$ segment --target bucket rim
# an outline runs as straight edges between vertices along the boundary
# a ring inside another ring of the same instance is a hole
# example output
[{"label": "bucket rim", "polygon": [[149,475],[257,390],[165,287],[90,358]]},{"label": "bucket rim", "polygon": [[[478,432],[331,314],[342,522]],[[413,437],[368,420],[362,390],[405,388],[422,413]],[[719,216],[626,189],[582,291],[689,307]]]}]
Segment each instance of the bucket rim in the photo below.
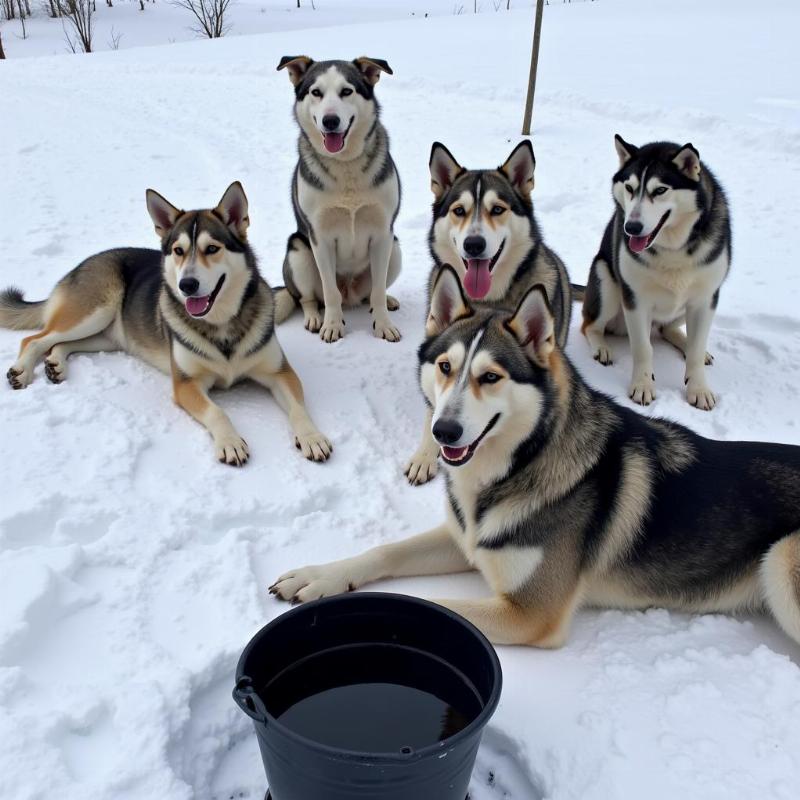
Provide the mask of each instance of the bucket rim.
[{"label": "bucket rim", "polygon": [[237,663],[235,688],[248,674],[243,670],[246,660],[259,641],[280,624],[285,624],[288,618],[334,601],[345,602],[359,602],[373,600],[390,600],[427,609],[445,616],[471,633],[488,657],[492,674],[492,687],[489,697],[480,713],[465,727],[447,739],[407,753],[399,752],[385,752],[355,751],[323,744],[296,732],[282,723],[264,708],[266,719],[262,722],[268,727],[273,727],[280,733],[296,743],[333,758],[378,764],[399,764],[422,760],[442,753],[470,739],[484,728],[496,710],[501,696],[503,680],[502,668],[496,650],[486,637],[474,624],[455,612],[434,602],[407,594],[388,592],[351,592],[308,602],[284,612],[257,631],[245,647]]}]

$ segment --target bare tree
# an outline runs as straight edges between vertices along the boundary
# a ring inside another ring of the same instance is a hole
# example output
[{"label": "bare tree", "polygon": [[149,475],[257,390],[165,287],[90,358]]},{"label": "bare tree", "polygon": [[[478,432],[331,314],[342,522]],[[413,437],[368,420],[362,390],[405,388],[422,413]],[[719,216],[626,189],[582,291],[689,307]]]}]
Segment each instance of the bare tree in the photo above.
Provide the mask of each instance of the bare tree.
[{"label": "bare tree", "polygon": [[110,36],[111,36],[110,40],[107,42],[109,49],[114,50],[118,50],[120,45],[121,38],[124,34],[116,32],[112,24]]},{"label": "bare tree", "polygon": [[0,29],[0,60],[2,60],[6,59],[6,56],[3,48],[2,39],[2,32]]},{"label": "bare tree", "polygon": [[27,38],[25,19],[26,14],[23,5],[23,0],[17,0],[17,3],[22,32],[22,38],[23,40]]},{"label": "bare tree", "polygon": [[91,0],[57,0],[64,28],[65,37],[70,50],[77,53],[79,48],[86,53],[92,53],[93,21],[94,8]]},{"label": "bare tree", "polygon": [[11,20],[16,18],[15,0],[2,0],[3,13],[6,20]]},{"label": "bare tree", "polygon": [[172,0],[172,5],[190,11],[198,22],[192,29],[196,34],[210,38],[221,38],[231,27],[225,23],[225,15],[232,0]]}]

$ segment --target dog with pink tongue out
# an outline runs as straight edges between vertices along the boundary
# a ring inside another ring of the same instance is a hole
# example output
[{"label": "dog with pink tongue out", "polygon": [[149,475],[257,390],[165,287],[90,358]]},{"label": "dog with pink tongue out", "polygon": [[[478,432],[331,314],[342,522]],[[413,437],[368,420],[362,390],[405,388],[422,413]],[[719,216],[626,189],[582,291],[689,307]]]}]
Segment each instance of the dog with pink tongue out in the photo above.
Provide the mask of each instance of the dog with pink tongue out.
[{"label": "dog with pink tongue out", "polygon": [[[539,284],[544,288],[553,313],[555,324],[554,334],[559,347],[565,346],[570,323],[572,296],[567,270],[559,256],[544,243],[535,215],[531,196],[534,185],[535,159],[531,143],[524,139],[499,168],[473,170],[462,167],[444,145],[437,142],[433,144],[429,163],[434,204],[428,244],[435,263],[429,282],[429,295],[441,265],[450,264],[459,276],[465,293],[476,307],[486,306],[513,311],[531,286]],[[403,470],[412,486],[429,482],[437,474],[440,449],[431,432],[432,416],[428,407],[422,438],[416,451]],[[436,322],[429,318],[428,325]]]}]

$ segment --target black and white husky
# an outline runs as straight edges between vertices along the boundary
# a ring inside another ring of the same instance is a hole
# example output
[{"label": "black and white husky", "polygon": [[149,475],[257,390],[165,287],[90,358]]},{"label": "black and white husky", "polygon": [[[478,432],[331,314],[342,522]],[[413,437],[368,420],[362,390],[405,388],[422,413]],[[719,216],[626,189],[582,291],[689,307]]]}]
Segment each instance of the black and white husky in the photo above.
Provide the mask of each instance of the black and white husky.
[{"label": "black and white husky", "polygon": [[[534,284],[544,285],[556,322],[556,338],[560,346],[565,346],[571,317],[571,294],[567,270],[558,255],[545,244],[534,213],[532,194],[534,183],[535,159],[531,143],[525,140],[516,146],[502,166],[495,169],[470,170],[461,166],[445,146],[437,142],[432,147],[429,165],[434,199],[429,245],[434,264],[429,280],[429,293],[440,266],[445,263],[452,264],[461,280],[464,291],[476,303],[513,310],[525,292]],[[430,432],[431,412],[428,408],[420,444],[403,471],[412,485],[424,484],[436,475],[439,449]]]},{"label": "black and white husky", "polygon": [[270,588],[279,598],[304,601],[352,590],[379,578],[480,571],[492,593],[487,598],[437,601],[469,619],[496,643],[557,647],[565,641],[574,612],[582,605],[626,608],[669,607],[695,613],[759,609],[771,614],[790,637],[800,644],[800,447],[758,442],[725,442],[706,439],[675,423],[647,417],[617,404],[585,383],[556,342],[556,323],[542,286],[531,288],[512,312],[476,305],[462,293],[459,277],[446,266],[437,279],[431,303],[436,324],[419,350],[421,385],[433,409],[432,432],[441,448],[447,486],[446,521],[426,533],[337,562],[288,571]]},{"label": "black and white husky", "polygon": [[[634,365],[628,394],[637,404],[648,405],[656,398],[651,329],[655,324],[664,338],[684,354],[686,362],[685,380],[688,403],[703,410],[712,410],[717,401],[705,378],[705,366],[713,362],[705,350],[722,283],[728,274],[731,256],[731,232],[728,208],[724,192],[693,146],[659,142],[636,147],[616,136],[615,142],[621,165],[613,178],[613,197],[617,205],[591,267],[583,309],[583,329],[595,359],[605,366],[613,362],[605,333],[629,334]],[[686,334],[679,327],[685,322]]]},{"label": "black and white husky", "polygon": [[375,336],[394,342],[400,339],[400,333],[390,320],[387,311],[397,309],[398,303],[385,292],[401,271],[401,251],[393,230],[400,203],[400,181],[390,153],[387,133],[379,118],[379,107],[373,90],[382,73],[393,74],[385,60],[362,57],[351,61],[314,61],[307,56],[283,57],[277,69],[286,69],[295,89],[294,114],[300,129],[299,158],[292,180],[292,199],[298,230],[289,238],[283,270],[285,288],[276,293],[278,323],[284,320],[298,303],[302,307],[306,328],[330,343],[344,336],[343,306],[370,302]]}]

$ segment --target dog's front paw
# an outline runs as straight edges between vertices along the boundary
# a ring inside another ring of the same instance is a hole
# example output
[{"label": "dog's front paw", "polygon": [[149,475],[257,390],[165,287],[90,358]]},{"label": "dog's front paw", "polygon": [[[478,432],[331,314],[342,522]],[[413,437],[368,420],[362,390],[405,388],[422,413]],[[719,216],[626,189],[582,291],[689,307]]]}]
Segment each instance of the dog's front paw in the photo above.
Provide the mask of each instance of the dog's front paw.
[{"label": "dog's front paw", "polygon": [[322,325],[322,318],[319,311],[304,311],[304,327],[313,334],[319,332]]},{"label": "dog's front paw", "polygon": [[655,384],[654,377],[652,376],[643,376],[632,381],[629,388],[629,396],[635,403],[645,406],[649,405],[656,399]]},{"label": "dog's front paw", "polygon": [[318,462],[324,462],[329,458],[333,450],[333,446],[329,440],[319,431],[313,431],[310,433],[295,436],[295,445],[306,459]]},{"label": "dog's front paw", "polygon": [[604,344],[597,347],[594,352],[593,355],[594,360],[598,361],[601,365],[606,366],[613,364],[613,358],[611,349],[606,345]]},{"label": "dog's front paw", "polygon": [[32,380],[33,376],[33,369],[27,368],[29,369],[16,365],[10,368],[7,373],[7,379],[11,387],[16,390],[22,389],[28,386]]},{"label": "dog's front paw", "polygon": [[66,379],[67,371],[67,367],[66,360],[61,360],[52,356],[48,356],[45,360],[45,374],[47,378],[51,383],[58,384],[62,382]]},{"label": "dog's front paw", "polygon": [[438,471],[438,451],[432,454],[423,449],[419,449],[411,458],[404,468],[404,473],[411,485],[421,485],[433,479],[436,475]]},{"label": "dog's front paw", "polygon": [[319,331],[320,338],[327,343],[331,343],[340,340],[344,335],[344,328],[345,324],[344,320],[341,316],[337,317],[328,317],[326,316]]},{"label": "dog's front paw", "polygon": [[334,564],[320,566],[310,566],[288,572],[279,578],[269,589],[269,593],[280,599],[296,603],[305,602],[354,590],[356,587],[346,574]]},{"label": "dog's front paw", "polygon": [[400,308],[400,304],[398,300],[394,297],[390,295],[387,295],[386,298],[387,309],[392,313]]},{"label": "dog's front paw", "polygon": [[693,406],[701,410],[710,411],[716,406],[716,399],[714,394],[702,378],[687,377],[686,382],[686,394],[688,403]]},{"label": "dog's front paw", "polygon": [[399,329],[392,324],[388,318],[378,317],[373,322],[373,330],[376,337],[392,342],[396,342],[400,340],[401,336]]},{"label": "dog's front paw", "polygon": [[223,437],[215,441],[217,459],[222,463],[229,465],[238,467],[243,465],[249,460],[249,449],[246,441],[234,433],[228,436]]}]

